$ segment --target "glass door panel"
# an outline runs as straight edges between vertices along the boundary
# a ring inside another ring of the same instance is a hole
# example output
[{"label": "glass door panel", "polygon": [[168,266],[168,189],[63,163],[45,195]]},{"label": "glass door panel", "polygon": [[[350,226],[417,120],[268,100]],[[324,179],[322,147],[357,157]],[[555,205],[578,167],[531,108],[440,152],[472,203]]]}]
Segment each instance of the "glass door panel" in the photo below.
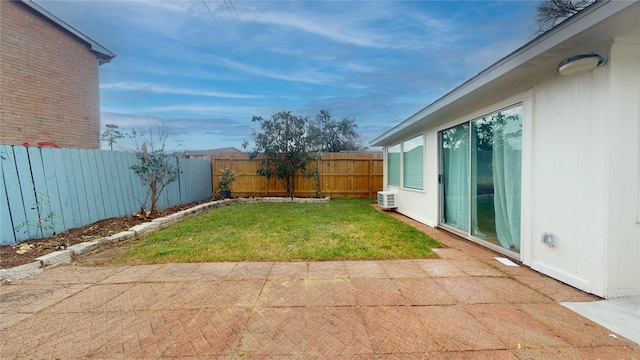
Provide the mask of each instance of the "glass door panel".
[{"label": "glass door panel", "polygon": [[469,231],[469,154],[470,150],[469,133],[469,123],[465,123],[449,129],[442,131],[441,136],[442,172],[441,178],[442,186],[442,217],[441,222],[467,232]]}]

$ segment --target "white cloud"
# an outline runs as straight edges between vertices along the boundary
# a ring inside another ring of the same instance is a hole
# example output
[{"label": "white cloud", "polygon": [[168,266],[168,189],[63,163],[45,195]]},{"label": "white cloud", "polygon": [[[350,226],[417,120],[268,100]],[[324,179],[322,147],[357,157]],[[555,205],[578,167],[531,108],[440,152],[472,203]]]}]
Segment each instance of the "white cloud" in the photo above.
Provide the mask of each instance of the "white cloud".
[{"label": "white cloud", "polygon": [[227,58],[218,58],[218,64],[247,74],[256,75],[269,78],[288,81],[315,84],[328,84],[339,80],[339,77],[334,74],[326,73],[310,68],[303,71],[290,72],[288,73],[270,70],[266,67],[259,67],[246,64]]},{"label": "white cloud", "polygon": [[185,104],[182,103],[178,104],[172,104],[146,107],[140,113],[195,113],[202,115],[206,114],[220,116],[224,115],[243,116],[250,116],[257,111],[256,107],[236,106],[218,105],[196,104]]},{"label": "white cloud", "polygon": [[234,93],[213,91],[197,89],[182,88],[170,86],[165,86],[156,84],[133,82],[114,82],[110,83],[105,83],[100,86],[101,89],[135,91],[145,91],[162,94],[175,94],[200,96],[235,99],[255,99],[262,98],[262,96],[258,95]]}]

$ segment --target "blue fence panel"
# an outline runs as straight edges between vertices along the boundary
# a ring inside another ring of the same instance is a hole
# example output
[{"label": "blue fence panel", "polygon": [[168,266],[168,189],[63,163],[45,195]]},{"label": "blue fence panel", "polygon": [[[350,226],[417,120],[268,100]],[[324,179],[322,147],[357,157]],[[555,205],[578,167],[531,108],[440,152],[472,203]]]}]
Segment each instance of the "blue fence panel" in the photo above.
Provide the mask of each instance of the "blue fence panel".
[{"label": "blue fence panel", "polygon": [[[0,175],[0,245],[12,244],[31,238],[46,236],[72,228],[81,226],[109,217],[129,215],[139,210],[142,201],[146,202],[144,207],[149,210],[150,204],[146,188],[130,168],[138,161],[134,153],[76,149],[28,148],[18,146],[0,145],[0,166],[2,171]],[[209,161],[172,158],[172,162],[180,166],[183,172],[178,181],[167,185],[158,203],[160,209],[191,202],[205,200],[211,197],[211,173]]]}]

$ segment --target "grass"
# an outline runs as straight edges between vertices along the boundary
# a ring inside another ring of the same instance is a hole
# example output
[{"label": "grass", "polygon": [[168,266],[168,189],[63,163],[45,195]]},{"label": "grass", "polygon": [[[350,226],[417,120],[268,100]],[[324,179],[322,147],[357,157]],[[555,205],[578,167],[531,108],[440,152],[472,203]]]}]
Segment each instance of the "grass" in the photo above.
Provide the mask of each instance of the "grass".
[{"label": "grass", "polygon": [[240,204],[214,209],[153,234],[113,260],[114,264],[135,263],[198,262],[221,261],[280,261],[427,258],[436,256],[430,248],[441,246],[438,242],[422,232],[388,215],[373,209],[371,199],[335,199],[326,204],[302,203],[268,203]]}]

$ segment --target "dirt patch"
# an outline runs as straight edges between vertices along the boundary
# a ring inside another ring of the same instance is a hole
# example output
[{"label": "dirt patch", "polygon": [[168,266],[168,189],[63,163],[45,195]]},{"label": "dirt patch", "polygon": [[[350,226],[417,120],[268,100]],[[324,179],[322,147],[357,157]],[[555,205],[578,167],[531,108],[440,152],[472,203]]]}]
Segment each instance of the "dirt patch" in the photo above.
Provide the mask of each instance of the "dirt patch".
[{"label": "dirt patch", "polygon": [[[91,241],[104,237],[110,236],[120,232],[125,231],[134,226],[151,220],[145,219],[139,216],[128,216],[126,217],[117,217],[106,219],[81,227],[68,230],[62,233],[41,239],[33,239],[27,240],[18,244],[0,246],[0,269],[5,269],[33,262],[36,258],[59,250],[63,250],[70,246],[87,241]],[[155,217],[166,216],[197,205],[197,202],[176,206],[164,210]]]}]

